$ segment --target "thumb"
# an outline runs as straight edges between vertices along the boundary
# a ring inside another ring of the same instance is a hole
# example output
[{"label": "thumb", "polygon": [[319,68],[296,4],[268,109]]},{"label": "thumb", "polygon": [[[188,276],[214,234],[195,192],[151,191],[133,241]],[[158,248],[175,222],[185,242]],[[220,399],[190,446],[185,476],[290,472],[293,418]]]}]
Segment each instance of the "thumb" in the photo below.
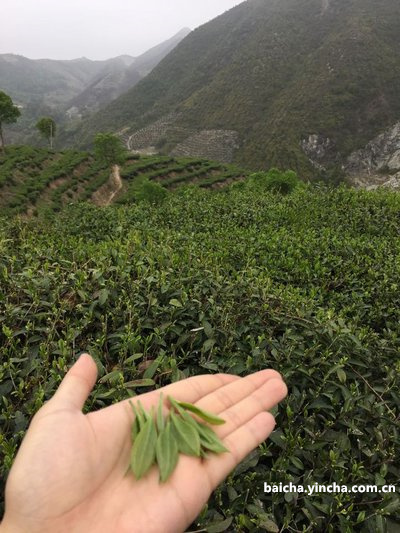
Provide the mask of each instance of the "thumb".
[{"label": "thumb", "polygon": [[62,381],[51,402],[59,408],[72,408],[82,410],[83,406],[94,386],[97,379],[97,367],[92,357],[88,354],[83,354],[67,373]]}]

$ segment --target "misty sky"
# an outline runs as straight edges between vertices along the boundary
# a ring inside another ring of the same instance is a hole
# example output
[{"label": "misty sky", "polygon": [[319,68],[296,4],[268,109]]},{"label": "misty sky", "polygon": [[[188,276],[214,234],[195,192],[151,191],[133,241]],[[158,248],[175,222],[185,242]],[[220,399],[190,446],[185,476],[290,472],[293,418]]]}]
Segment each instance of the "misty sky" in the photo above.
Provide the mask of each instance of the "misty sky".
[{"label": "misty sky", "polygon": [[71,59],[84,56],[93,59],[104,59],[123,54],[138,55],[155,45],[167,39],[184,27],[195,28],[243,1],[241,0],[10,0],[0,0],[2,24],[0,35],[0,53],[15,53],[31,58]]}]

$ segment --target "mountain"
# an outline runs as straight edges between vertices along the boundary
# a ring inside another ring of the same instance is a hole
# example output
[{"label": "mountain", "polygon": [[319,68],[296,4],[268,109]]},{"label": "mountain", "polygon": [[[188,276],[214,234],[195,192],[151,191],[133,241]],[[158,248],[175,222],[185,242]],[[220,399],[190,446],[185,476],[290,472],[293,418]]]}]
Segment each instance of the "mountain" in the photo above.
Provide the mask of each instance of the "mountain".
[{"label": "mountain", "polygon": [[183,28],[171,38],[152,48],[140,56],[136,58],[134,63],[131,68],[134,68],[143,77],[149,74],[157,65],[165,57],[192,31],[188,28]]},{"label": "mountain", "polygon": [[[110,65],[124,61],[117,58],[104,61],[92,61],[86,58],[71,60],[52,60],[46,59],[34,60],[11,54],[2,54],[0,58],[0,85],[2,89],[20,104],[39,103],[51,106],[60,106],[66,104],[75,96],[85,89],[99,73]],[[133,62],[135,58],[129,58],[128,65]]]},{"label": "mountain", "polygon": [[135,62],[134,58],[128,65],[125,61],[117,60],[107,63],[85,89],[68,102],[67,115],[71,117],[96,111],[103,105],[107,104],[140,81],[143,77],[134,67]]},{"label": "mountain", "polygon": [[12,97],[15,102],[22,107],[23,114],[17,125],[9,128],[9,142],[34,142],[37,135],[33,127],[39,116],[51,114],[61,126],[71,121],[76,123],[81,117],[89,115],[130,89],[156,66],[159,61],[169,53],[190,30],[183,29],[171,38],[136,58],[126,55],[102,61],[93,61],[86,58],[71,60],[51,60],[47,59],[33,60],[21,56],[10,54],[0,55],[0,88]]},{"label": "mountain", "polygon": [[273,166],[292,167],[306,176],[341,173],[343,164],[353,152],[363,148],[375,137],[400,120],[400,3],[396,0],[252,0],[248,0],[192,32],[143,80],[132,89],[85,122],[74,137],[83,145],[88,145],[94,132],[105,130],[123,131],[132,150],[156,147],[172,154],[187,154],[209,157],[210,152],[218,150],[236,162],[255,169]]},{"label": "mountain", "polygon": [[[91,112],[110,102],[133,87],[145,76],[150,73],[157,64],[185,37],[189,34],[191,30],[185,28],[166,41],[152,48],[136,58],[130,58],[130,56],[122,56],[107,64],[85,90],[69,102],[71,108],[76,108],[75,113],[86,113]],[[128,57],[128,62],[124,59]]]}]

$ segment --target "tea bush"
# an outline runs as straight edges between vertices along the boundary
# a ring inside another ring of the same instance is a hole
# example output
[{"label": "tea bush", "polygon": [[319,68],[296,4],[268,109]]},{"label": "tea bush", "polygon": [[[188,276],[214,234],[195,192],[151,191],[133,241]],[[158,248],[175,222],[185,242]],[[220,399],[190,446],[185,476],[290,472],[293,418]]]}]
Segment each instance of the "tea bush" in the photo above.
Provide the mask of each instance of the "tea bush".
[{"label": "tea bush", "polygon": [[257,185],[267,190],[284,194],[289,194],[297,187],[302,186],[302,183],[295,172],[290,170],[283,172],[275,168],[271,168],[268,172],[258,172],[250,176],[251,181]]},{"label": "tea bush", "polygon": [[399,392],[400,350],[400,195],[386,191],[373,192],[315,187],[295,188],[290,195],[278,195],[245,182],[220,193],[186,186],[157,205],[141,203],[125,207],[96,208],[88,204],[72,205],[52,217],[39,216],[33,220],[3,219],[0,225],[0,366],[1,474],[3,482],[31,417],[53,393],[68,368],[82,350],[88,350],[97,360],[100,378],[86,406],[90,411],[194,374],[222,371],[242,375],[269,367],[281,371],[289,387],[289,395],[276,412],[277,428],[271,438],[245,460],[217,490],[191,530],[253,532],[267,531],[384,532],[400,521],[399,494],[264,494],[264,482],[320,483],[398,485],[400,477]]},{"label": "tea bush", "polygon": [[136,201],[140,201],[154,204],[160,204],[165,198],[168,194],[168,192],[163,186],[158,183],[150,181],[147,177],[144,179],[140,179],[134,190],[134,197]]}]

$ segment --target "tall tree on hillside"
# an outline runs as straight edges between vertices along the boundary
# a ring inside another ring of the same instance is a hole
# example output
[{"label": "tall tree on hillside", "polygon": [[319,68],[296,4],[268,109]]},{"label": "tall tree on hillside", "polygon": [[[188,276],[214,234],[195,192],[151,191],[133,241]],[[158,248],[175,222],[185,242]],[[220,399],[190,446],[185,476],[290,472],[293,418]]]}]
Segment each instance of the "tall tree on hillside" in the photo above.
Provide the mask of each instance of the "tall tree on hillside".
[{"label": "tall tree on hillside", "polygon": [[102,162],[109,166],[117,164],[121,164],[125,161],[126,149],[124,146],[122,141],[112,133],[100,133],[95,136],[94,142],[95,154],[97,159]]},{"label": "tall tree on hillside", "polygon": [[56,124],[54,120],[50,117],[43,117],[37,122],[36,127],[44,138],[46,138],[50,144],[50,148],[53,149],[53,142],[56,131]]},{"label": "tall tree on hillside", "polygon": [[4,141],[3,130],[2,128],[3,124],[8,124],[15,123],[21,114],[17,106],[15,106],[10,96],[0,90],[0,142],[1,140],[0,150],[3,150],[5,145]]}]

